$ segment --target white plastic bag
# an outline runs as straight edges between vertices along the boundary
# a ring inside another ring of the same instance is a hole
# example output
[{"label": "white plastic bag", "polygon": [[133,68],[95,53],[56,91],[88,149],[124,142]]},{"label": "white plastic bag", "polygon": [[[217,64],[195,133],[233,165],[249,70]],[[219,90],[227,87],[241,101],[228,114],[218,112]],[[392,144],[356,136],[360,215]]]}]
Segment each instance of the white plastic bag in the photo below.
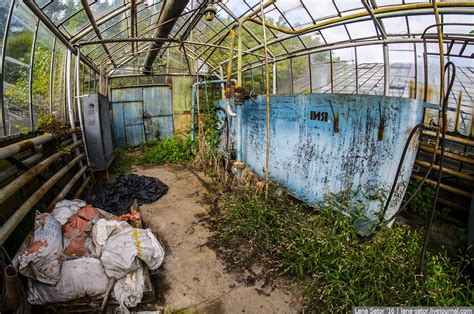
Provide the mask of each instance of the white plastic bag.
[{"label": "white plastic bag", "polygon": [[119,279],[131,272],[136,270],[141,266],[140,259],[152,270],[156,269],[162,264],[164,257],[164,250],[150,229],[127,228],[121,231],[117,234],[110,237],[104,247],[100,258],[104,266],[106,272],[109,277],[113,277]]},{"label": "white plastic bag", "polygon": [[115,284],[113,292],[115,298],[121,306],[130,307],[134,307],[141,302],[143,296],[144,288],[144,284],[143,267],[142,266],[135,271],[128,274],[124,277],[118,280]]},{"label": "white plastic bag", "polygon": [[43,283],[53,285],[57,283],[61,275],[61,269],[63,249],[63,242],[61,229],[61,225],[53,216],[48,213],[42,213],[37,212],[35,219],[34,233],[29,246],[21,250],[15,258],[15,263],[22,275],[35,279]]},{"label": "white plastic bag", "polygon": [[107,239],[123,230],[128,228],[132,228],[132,226],[126,222],[122,221],[102,219],[99,219],[93,227],[92,230],[92,238],[95,248],[96,256],[100,257],[103,247],[107,243]]},{"label": "white plastic bag", "polygon": [[33,280],[29,280],[29,288],[28,299],[29,303],[38,305],[52,303],[58,303],[71,301],[78,298],[89,296],[94,296],[102,294],[106,292],[109,279],[105,273],[102,265],[99,259],[93,258],[86,257],[72,260],[68,260],[63,263],[61,274],[61,278],[55,286],[46,285]]},{"label": "white plastic bag", "polygon": [[76,213],[79,209],[87,205],[87,203],[81,200],[76,199],[74,200],[63,200],[57,203],[51,213],[53,217],[59,221],[61,225],[64,225],[70,217]]}]

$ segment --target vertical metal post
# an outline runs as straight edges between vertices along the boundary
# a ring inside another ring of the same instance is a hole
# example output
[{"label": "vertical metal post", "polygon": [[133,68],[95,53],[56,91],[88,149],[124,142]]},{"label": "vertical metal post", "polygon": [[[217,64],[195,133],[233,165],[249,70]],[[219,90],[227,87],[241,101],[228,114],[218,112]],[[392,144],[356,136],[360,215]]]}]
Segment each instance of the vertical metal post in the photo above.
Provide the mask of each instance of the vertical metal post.
[{"label": "vertical metal post", "polygon": [[4,97],[4,74],[5,54],[9,29],[15,3],[15,0],[12,1],[8,14],[5,25],[5,29],[4,33],[1,58],[0,63],[1,72],[0,75],[0,101],[1,115],[3,131],[4,135],[8,135],[6,125]]},{"label": "vertical metal post", "polygon": [[82,113],[81,101],[80,88],[80,55],[81,57],[80,50],[80,46],[77,46],[76,67],[76,93],[77,95],[76,100],[77,108],[82,136],[84,149],[86,154],[86,158],[87,164],[90,169],[90,164],[85,133],[83,120]]},{"label": "vertical metal post", "polygon": [[388,46],[385,42],[383,45],[384,69],[384,96],[388,96],[389,92],[390,69],[389,54]]},{"label": "vertical metal post", "polygon": [[50,82],[49,97],[50,95],[49,104],[50,113],[52,116],[53,110],[53,91],[54,71],[54,58],[56,43],[57,40],[56,37],[54,37],[53,44],[51,52],[50,75],[49,78]]},{"label": "vertical metal post", "polygon": [[414,99],[417,99],[418,79],[418,72],[417,65],[418,61],[417,56],[417,52],[416,43],[413,44],[414,50],[414,65],[415,69],[414,78]]},{"label": "vertical metal post", "polygon": [[32,43],[30,58],[30,64],[29,79],[28,83],[29,89],[29,105],[30,123],[30,127],[33,132],[34,129],[34,124],[33,103],[33,99],[32,84],[33,78],[34,62],[35,48],[36,44],[39,25],[39,19],[38,19],[36,24],[35,31]]},{"label": "vertical metal post", "polygon": [[312,93],[312,73],[311,58],[311,54],[306,55],[308,56],[308,63],[309,75],[310,93]]},{"label": "vertical metal post", "polygon": [[273,64],[273,79],[272,77],[273,83],[272,81],[273,93],[274,95],[277,94],[277,63],[274,59]]},{"label": "vertical metal post", "polygon": [[332,50],[329,50],[329,54],[330,68],[330,72],[331,88],[331,93],[334,93],[334,89],[333,74],[333,65]]},{"label": "vertical metal post", "polygon": [[355,65],[355,86],[356,84],[355,93],[357,94],[359,93],[358,70],[358,62],[357,51],[357,47],[354,47]]}]

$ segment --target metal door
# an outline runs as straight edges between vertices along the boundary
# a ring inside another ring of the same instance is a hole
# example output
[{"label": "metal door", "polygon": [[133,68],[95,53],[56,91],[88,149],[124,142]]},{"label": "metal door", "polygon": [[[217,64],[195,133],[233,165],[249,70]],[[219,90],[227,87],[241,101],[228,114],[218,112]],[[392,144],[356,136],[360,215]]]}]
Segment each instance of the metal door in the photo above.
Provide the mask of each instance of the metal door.
[{"label": "metal door", "polygon": [[144,112],[143,116],[145,131],[146,141],[151,141],[173,136],[173,113],[171,92],[171,88],[168,86],[156,86],[143,89],[143,98]]},{"label": "metal door", "polygon": [[171,90],[170,86],[154,86],[150,87],[112,89],[112,96],[113,135],[116,146],[136,146],[143,142],[157,140],[157,135],[162,138],[173,136],[173,114]]}]

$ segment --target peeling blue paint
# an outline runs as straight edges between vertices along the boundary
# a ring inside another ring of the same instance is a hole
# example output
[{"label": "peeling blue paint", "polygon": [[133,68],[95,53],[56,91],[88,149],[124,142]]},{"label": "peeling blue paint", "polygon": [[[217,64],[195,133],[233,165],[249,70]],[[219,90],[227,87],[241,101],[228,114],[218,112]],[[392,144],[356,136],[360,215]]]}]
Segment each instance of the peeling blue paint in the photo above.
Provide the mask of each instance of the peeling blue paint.
[{"label": "peeling blue paint", "polygon": [[[399,161],[410,131],[418,124],[422,122],[424,103],[416,100],[380,96],[333,94],[310,94],[306,95],[275,95],[270,98],[271,108],[270,117],[270,152],[269,175],[284,185],[297,197],[309,203],[320,203],[328,192],[337,193],[349,189],[368,191],[381,188],[387,191],[391,188]],[[237,155],[260,176],[264,177],[266,134],[266,119],[265,98],[260,96],[255,100],[247,100],[238,110],[238,117],[231,122],[232,135],[238,149],[241,140],[241,150]],[[393,215],[399,207],[408,184],[416,155],[418,140],[417,135],[407,153],[391,204],[386,213],[386,217]],[[365,200],[367,217],[373,221],[380,210],[380,202]],[[379,141],[379,130],[383,126],[383,138]],[[225,107],[225,100],[219,104]],[[381,125],[381,117],[385,122]],[[242,119],[240,125],[237,119]]]}]

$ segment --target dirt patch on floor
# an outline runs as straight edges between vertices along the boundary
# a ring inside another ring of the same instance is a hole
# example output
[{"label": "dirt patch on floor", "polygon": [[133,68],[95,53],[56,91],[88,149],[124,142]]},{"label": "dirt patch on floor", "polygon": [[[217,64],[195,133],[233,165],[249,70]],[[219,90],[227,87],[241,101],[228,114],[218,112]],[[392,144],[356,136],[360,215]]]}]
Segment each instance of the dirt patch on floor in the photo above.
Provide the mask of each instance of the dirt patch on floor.
[{"label": "dirt patch on floor", "polygon": [[[166,250],[164,265],[152,275],[158,298],[155,308],[167,311],[184,311],[188,313],[233,313],[237,312],[264,313],[287,313],[300,312],[302,305],[300,297],[294,289],[282,283],[276,283],[270,280],[262,269],[256,266],[249,269],[230,270],[208,245],[212,233],[202,220],[209,209],[208,200],[213,198],[204,187],[203,182],[186,168],[173,166],[135,167],[133,173],[158,178],[169,186],[168,193],[156,202],[141,206],[143,219],[147,226],[157,233]],[[200,175],[201,179],[212,185],[211,181]]]}]

